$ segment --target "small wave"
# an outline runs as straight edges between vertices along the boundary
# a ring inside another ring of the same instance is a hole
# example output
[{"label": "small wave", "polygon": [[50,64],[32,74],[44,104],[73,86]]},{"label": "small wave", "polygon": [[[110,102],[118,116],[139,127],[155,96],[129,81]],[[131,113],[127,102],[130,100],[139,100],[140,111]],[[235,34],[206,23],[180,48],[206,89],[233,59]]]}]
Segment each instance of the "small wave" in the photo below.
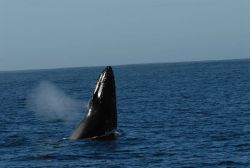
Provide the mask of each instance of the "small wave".
[{"label": "small wave", "polygon": [[67,155],[51,154],[40,154],[36,155],[26,158],[28,160],[44,160],[48,161],[57,160],[78,160],[80,157],[76,155]]},{"label": "small wave", "polygon": [[230,166],[237,165],[241,164],[230,160],[224,160],[226,161],[222,161],[218,162],[218,165],[223,166]]},{"label": "small wave", "polygon": [[17,134],[10,134],[12,135],[7,135],[9,136],[2,138],[4,139],[0,141],[0,146],[5,147],[15,147],[24,145],[28,140],[28,139],[21,135]]},{"label": "small wave", "polygon": [[210,163],[202,163],[202,166],[208,167],[206,166],[213,167],[219,167],[217,166],[222,167],[236,167],[242,165],[240,166],[244,166],[245,164],[241,162],[238,162],[230,160],[220,160],[222,161],[218,161]]},{"label": "small wave", "polygon": [[210,135],[211,139],[214,141],[225,141],[233,139],[236,139],[240,137],[241,135],[241,134],[237,132],[230,131],[228,132],[218,132],[214,134]]},{"label": "small wave", "polygon": [[107,132],[103,135],[99,136],[96,136],[89,139],[91,139],[95,140],[108,141],[117,139],[120,135],[121,134],[117,131],[109,131],[111,132]]},{"label": "small wave", "polygon": [[30,157],[31,160],[52,160],[55,158],[51,155],[47,154],[43,155],[39,155]]},{"label": "small wave", "polygon": [[19,108],[25,108],[26,106],[26,98],[18,98],[16,101],[18,109]]},{"label": "small wave", "polygon": [[243,143],[241,144],[235,145],[236,150],[241,152],[244,151],[248,151],[250,148],[250,144],[248,143]]}]

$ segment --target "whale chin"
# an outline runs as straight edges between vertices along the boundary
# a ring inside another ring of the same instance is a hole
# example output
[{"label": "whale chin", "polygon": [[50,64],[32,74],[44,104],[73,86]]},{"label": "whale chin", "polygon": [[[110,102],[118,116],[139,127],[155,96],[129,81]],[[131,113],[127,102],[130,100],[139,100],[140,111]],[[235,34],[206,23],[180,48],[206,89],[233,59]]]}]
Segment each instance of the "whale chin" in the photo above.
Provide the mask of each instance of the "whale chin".
[{"label": "whale chin", "polygon": [[89,105],[84,117],[76,128],[71,135],[69,139],[89,139],[104,140],[115,139],[118,135],[116,131],[117,125],[117,118],[116,99],[116,95],[115,80],[112,68],[108,65],[102,72],[99,77],[96,83],[95,90],[94,88],[93,94],[89,102]]}]

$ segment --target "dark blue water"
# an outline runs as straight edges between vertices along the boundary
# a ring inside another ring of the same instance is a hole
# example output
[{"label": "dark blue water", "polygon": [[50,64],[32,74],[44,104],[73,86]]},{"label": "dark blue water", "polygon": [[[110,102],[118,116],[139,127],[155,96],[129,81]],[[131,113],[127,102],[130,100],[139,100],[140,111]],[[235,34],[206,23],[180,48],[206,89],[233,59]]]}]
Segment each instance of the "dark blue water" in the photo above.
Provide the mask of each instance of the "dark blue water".
[{"label": "dark blue water", "polygon": [[[29,71],[5,72],[0,73],[0,158],[0,167],[250,167],[250,60],[189,63],[138,65],[122,66],[113,67],[115,73],[117,89],[118,122],[119,138],[113,141],[95,141],[87,140],[77,141],[69,140],[68,137],[80,118],[67,119],[72,115],[70,110],[62,115],[51,117],[46,111],[49,102],[43,101],[39,103],[42,108],[39,112],[44,111],[45,115],[38,114],[37,110],[30,108],[32,98],[31,94],[40,86],[42,81],[48,82],[72,100],[79,100],[83,102],[78,114],[82,115],[92,91],[96,80],[103,67]],[[52,114],[53,109],[48,108]],[[43,89],[37,96],[43,93]],[[49,96],[45,95],[43,99]]]}]

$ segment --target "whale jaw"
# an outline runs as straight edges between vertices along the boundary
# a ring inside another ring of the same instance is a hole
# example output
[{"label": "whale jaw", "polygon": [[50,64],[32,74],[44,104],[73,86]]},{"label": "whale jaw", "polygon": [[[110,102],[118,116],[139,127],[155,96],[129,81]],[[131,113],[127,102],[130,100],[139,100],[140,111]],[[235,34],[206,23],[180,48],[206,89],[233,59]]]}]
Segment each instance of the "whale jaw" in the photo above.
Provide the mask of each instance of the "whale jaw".
[{"label": "whale jaw", "polygon": [[84,117],[78,126],[73,132],[70,137],[72,139],[78,139],[91,138],[95,139],[101,137],[109,136],[114,133],[117,127],[117,117],[116,100],[116,96],[115,81],[113,72],[111,67],[107,66],[102,72],[97,80],[95,88],[92,96],[89,102],[89,106]]}]

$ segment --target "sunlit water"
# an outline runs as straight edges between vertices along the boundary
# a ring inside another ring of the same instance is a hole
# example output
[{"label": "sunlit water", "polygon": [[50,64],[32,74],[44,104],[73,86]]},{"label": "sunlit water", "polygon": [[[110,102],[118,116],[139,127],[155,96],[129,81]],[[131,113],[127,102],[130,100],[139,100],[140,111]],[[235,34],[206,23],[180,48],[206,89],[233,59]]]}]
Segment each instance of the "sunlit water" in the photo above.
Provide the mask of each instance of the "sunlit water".
[{"label": "sunlit water", "polygon": [[76,141],[67,139],[70,134],[83,115],[96,80],[103,67],[29,71],[5,72],[0,73],[0,154],[0,167],[250,167],[250,59],[237,61],[161,64],[119,66],[113,67],[116,79],[117,93],[118,123],[119,138],[113,141],[94,141],[88,140]]}]

